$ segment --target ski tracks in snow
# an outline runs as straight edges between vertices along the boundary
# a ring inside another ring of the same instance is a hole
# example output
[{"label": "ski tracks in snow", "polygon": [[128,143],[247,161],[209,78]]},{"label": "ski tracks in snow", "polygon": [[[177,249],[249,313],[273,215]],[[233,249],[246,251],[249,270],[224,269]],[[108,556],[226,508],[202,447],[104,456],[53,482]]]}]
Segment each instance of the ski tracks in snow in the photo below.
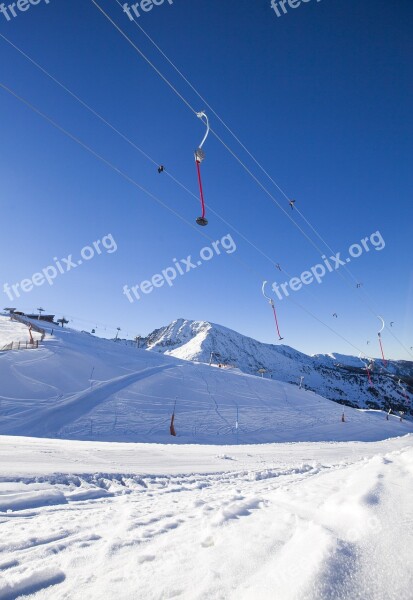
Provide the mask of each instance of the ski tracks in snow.
[{"label": "ski tracks in snow", "polygon": [[[164,364],[157,366],[148,368],[127,374],[98,384],[91,389],[89,388],[57,402],[51,408],[41,407],[38,411],[33,410],[33,414],[27,417],[26,421],[25,434],[29,436],[47,436],[52,437],[56,435],[63,426],[67,425],[68,421],[73,422],[91,411],[107,399],[129,386],[165,370],[174,368],[174,365]],[[12,427],[10,430],[13,433]]]},{"label": "ski tracks in snow", "polygon": [[158,476],[116,475],[60,476],[0,484],[14,490],[1,496],[0,523],[3,533],[0,545],[0,600],[9,600],[32,593],[36,599],[60,598],[74,600],[88,598],[132,600],[156,600],[175,598],[190,600],[254,599],[313,600],[410,600],[413,581],[409,566],[413,542],[412,528],[413,512],[410,501],[413,479],[413,449],[407,449],[360,460],[325,465],[314,463],[292,468],[275,468],[270,464],[255,470],[238,470],[206,475]]}]

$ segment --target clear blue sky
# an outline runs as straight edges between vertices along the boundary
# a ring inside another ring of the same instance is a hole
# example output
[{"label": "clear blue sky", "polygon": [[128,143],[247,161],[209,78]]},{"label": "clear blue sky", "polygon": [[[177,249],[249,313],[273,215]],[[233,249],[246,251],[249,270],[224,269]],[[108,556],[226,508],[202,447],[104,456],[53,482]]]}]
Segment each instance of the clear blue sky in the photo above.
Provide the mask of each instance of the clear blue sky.
[{"label": "clear blue sky", "polygon": [[[413,346],[412,186],[413,6],[410,0],[312,0],[278,18],[267,0],[174,0],[143,14],[138,20],[282,187],[334,251],[347,256],[348,247],[379,229],[386,243],[384,250],[365,253],[348,265],[362,289],[331,272],[320,286],[315,283],[276,304],[285,343],[309,353],[334,351],[355,354],[356,350],[305,312],[309,311],[368,354],[378,355],[377,334],[379,323],[373,312],[383,315],[405,347]],[[32,310],[41,305],[50,312],[75,318],[73,324],[89,330],[98,323],[98,334],[113,335],[109,326],[121,326],[123,335],[144,334],[179,317],[217,322],[268,343],[277,341],[270,309],[260,293],[263,278],[281,283],[289,279],[209,211],[209,227],[189,227],[0,88],[2,210],[0,243],[2,304]],[[9,21],[0,13],[0,31],[119,129],[193,192],[198,195],[193,152],[205,132],[201,123],[88,0],[44,0]],[[291,275],[299,275],[320,261],[319,253],[212,135],[205,144],[206,159],[202,166],[207,207],[214,210]],[[57,86],[0,38],[2,81],[158,197],[192,224],[199,213],[199,204]],[[210,262],[131,304],[122,292],[124,285],[134,286],[172,264],[172,260],[195,256],[207,243],[201,232],[216,240],[231,232],[238,249],[233,254],[214,257]],[[119,247],[57,277],[52,287],[45,283],[11,302],[3,290],[3,283],[18,283],[70,253],[77,259],[82,248],[111,233]],[[206,107],[169,67],[113,0],[97,0],[198,111]],[[211,124],[319,247],[328,251],[211,113]],[[386,353],[395,358],[412,358],[388,332],[383,337]],[[368,293],[373,315],[362,301]]]}]

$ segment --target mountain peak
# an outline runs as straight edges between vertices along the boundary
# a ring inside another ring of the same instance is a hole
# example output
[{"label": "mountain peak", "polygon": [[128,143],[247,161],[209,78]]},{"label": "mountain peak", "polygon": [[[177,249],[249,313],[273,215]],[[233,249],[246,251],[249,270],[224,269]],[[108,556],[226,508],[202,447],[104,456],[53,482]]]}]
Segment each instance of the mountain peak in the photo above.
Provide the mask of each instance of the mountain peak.
[{"label": "mountain peak", "polygon": [[150,334],[147,339],[147,349],[188,361],[217,364],[230,368],[237,368],[246,373],[255,375],[260,374],[268,378],[288,383],[299,384],[302,378],[306,387],[334,401],[359,407],[386,408],[395,404],[403,408],[403,395],[397,379],[402,379],[408,388],[413,376],[413,364],[405,361],[390,361],[385,370],[381,360],[375,360],[372,372],[374,386],[370,386],[365,368],[359,358],[334,353],[330,354],[309,356],[286,345],[276,345],[263,343],[218,324],[205,321],[196,321],[180,318]]}]

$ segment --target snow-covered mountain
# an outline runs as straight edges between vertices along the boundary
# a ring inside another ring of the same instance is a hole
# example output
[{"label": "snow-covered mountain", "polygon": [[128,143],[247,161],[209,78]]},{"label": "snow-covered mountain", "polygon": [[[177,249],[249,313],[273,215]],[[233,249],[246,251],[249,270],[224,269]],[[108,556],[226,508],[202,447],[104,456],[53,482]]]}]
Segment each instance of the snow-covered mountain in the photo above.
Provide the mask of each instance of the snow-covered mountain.
[{"label": "snow-covered mountain", "polygon": [[[256,443],[279,441],[340,441],[355,440],[372,441],[413,432],[413,422],[401,421],[395,416],[387,420],[381,411],[346,409],[346,423],[341,422],[342,408],[318,394],[287,383],[244,373],[240,369],[228,370],[189,361],[117,342],[102,339],[74,330],[44,324],[45,337],[37,349],[0,352],[0,435],[14,435],[98,441],[217,444]],[[20,326],[0,316],[0,344],[3,330],[8,337],[24,335]],[[177,437],[170,436],[170,419],[175,406]],[[285,374],[294,362],[285,349],[283,367]],[[223,353],[225,334],[220,347]]]},{"label": "snow-covered mountain", "polygon": [[263,376],[288,383],[298,384],[302,376],[305,387],[327,398],[350,406],[405,410],[406,405],[405,393],[410,400],[413,391],[413,362],[403,361],[391,361],[384,367],[382,360],[375,359],[372,372],[373,386],[369,385],[366,369],[358,357],[338,354],[309,356],[285,345],[264,344],[222,326],[203,321],[193,321],[178,319],[167,326],[154,331],[145,340],[148,349],[186,360],[208,363],[212,357],[213,362],[237,368],[246,373],[255,375],[263,368],[266,372]]},{"label": "snow-covered mountain", "polygon": [[[251,600],[256,599],[309,600],[411,598],[412,578],[408,566],[412,551],[410,528],[413,514],[409,492],[413,483],[413,423],[375,410],[345,409],[330,400],[291,384],[244,373],[239,369],[221,369],[71,330],[44,324],[45,336],[37,348],[0,352],[0,521],[3,533],[0,548],[0,599],[37,598],[149,600],[163,598]],[[28,331],[0,315],[0,341],[27,341]],[[200,338],[230,352],[233,333],[221,328],[222,339],[201,324],[196,327]],[[285,370],[306,358],[285,347],[279,349],[278,364]],[[188,327],[182,327],[182,342],[197,344]],[[170,436],[169,425],[175,405],[177,437]],[[267,359],[263,348],[256,343],[257,360]],[[314,443],[261,443],[306,440]],[[251,351],[250,343],[245,337],[243,351]]]}]

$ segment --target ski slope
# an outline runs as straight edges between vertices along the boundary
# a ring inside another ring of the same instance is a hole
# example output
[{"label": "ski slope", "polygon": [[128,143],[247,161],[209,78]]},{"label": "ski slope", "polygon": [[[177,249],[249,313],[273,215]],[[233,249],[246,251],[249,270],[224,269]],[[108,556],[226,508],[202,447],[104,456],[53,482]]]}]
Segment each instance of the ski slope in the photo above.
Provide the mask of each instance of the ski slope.
[{"label": "ski slope", "polygon": [[[298,383],[302,376],[307,387],[327,398],[360,408],[384,409],[391,406],[397,406],[399,410],[411,410],[412,393],[413,363],[408,361],[386,361],[385,365],[381,359],[371,358],[371,378],[374,384],[370,386],[365,366],[358,356],[350,356],[335,354],[309,356],[283,344],[266,344],[215,323],[177,319],[168,325],[154,331],[144,340],[149,349],[182,359],[207,363],[212,356],[213,361],[235,366],[245,373],[255,375],[263,368],[267,377],[288,383]],[[403,387],[399,386],[398,380],[403,380]]]},{"label": "ski slope", "polygon": [[[413,490],[413,425],[382,412],[345,408],[345,423],[341,419],[343,407],[292,384],[191,362],[94,337],[88,334],[45,326],[48,334],[38,350],[3,352],[0,361],[0,600],[67,598],[71,600],[156,600],[178,598],[185,600],[355,600],[411,600],[413,577],[409,568],[413,547],[411,494]],[[169,435],[169,420],[176,400],[176,438]],[[12,326],[0,317],[0,328]]]},{"label": "ski slope", "polygon": [[413,435],[381,442],[272,444],[249,446],[201,446],[101,443],[0,436],[0,458],[2,469],[0,484],[0,600],[29,597],[35,600],[53,600],[57,598],[113,600],[155,600],[177,598],[184,600],[361,600],[411,600],[413,585],[411,558],[413,547],[413,504]]},{"label": "ski slope", "polygon": [[[38,350],[5,352],[0,355],[0,434],[85,440],[170,443],[169,425],[172,412],[176,401],[176,438],[172,438],[174,443],[227,444],[293,441],[342,441],[351,440],[374,441],[413,432],[413,423],[392,417],[387,421],[383,412],[345,408],[345,424],[341,420],[343,407],[320,396],[288,383],[252,376],[235,370],[229,371],[181,360],[155,352],[150,352],[68,329],[54,328],[44,325],[48,334]],[[10,327],[10,322],[0,318],[0,327]]]},{"label": "ski slope", "polygon": [[[23,343],[30,342],[30,339],[28,327],[18,322],[12,321],[7,317],[0,315],[0,350],[12,342],[17,343]],[[40,340],[41,334],[33,330],[32,333],[33,340]]]}]

